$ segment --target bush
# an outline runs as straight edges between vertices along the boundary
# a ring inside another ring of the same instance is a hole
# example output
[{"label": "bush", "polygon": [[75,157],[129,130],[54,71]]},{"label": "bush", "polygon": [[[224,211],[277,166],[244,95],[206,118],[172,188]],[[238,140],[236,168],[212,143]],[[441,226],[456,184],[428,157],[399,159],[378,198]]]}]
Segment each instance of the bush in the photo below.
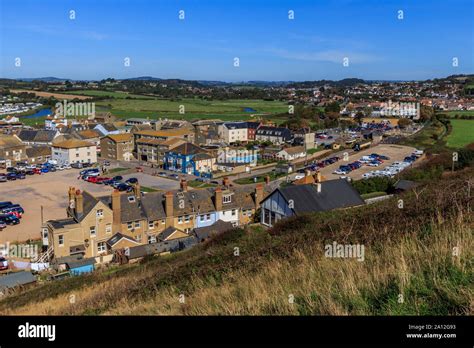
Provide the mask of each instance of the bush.
[{"label": "bush", "polygon": [[394,188],[395,180],[391,178],[385,177],[375,177],[370,179],[355,181],[352,183],[353,187],[357,190],[359,194],[366,194],[376,192],[392,192]]}]

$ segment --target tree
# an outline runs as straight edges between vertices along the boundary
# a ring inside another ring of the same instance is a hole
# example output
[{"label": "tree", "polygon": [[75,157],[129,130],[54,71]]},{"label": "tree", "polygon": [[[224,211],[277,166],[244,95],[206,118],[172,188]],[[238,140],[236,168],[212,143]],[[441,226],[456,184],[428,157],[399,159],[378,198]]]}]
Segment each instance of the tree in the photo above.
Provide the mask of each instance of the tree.
[{"label": "tree", "polygon": [[333,102],[331,103],[330,103],[325,107],[325,111],[326,113],[331,112],[335,112],[339,113],[340,111],[340,106],[338,102]]},{"label": "tree", "polygon": [[364,115],[363,113],[359,111],[355,114],[354,119],[359,125],[361,125],[363,121]]},{"label": "tree", "polygon": [[401,128],[405,128],[411,124],[413,122],[410,119],[406,118],[402,118],[398,120],[398,126]]}]

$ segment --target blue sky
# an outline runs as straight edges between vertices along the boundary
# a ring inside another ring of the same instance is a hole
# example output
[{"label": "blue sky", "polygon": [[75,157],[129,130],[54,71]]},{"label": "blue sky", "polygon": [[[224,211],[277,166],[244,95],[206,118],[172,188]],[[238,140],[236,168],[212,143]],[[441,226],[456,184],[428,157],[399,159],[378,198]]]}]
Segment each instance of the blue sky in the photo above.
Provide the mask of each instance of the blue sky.
[{"label": "blue sky", "polygon": [[[123,78],[141,76],[206,80],[242,81],[251,80],[297,80],[341,79],[348,77],[371,79],[401,80],[424,79],[462,73],[474,73],[474,1],[470,0],[320,0],[316,1],[246,0],[197,0],[179,1],[145,0],[0,0],[0,76],[9,78],[55,76],[74,79],[100,79],[108,77]],[[179,20],[177,13],[181,10],[185,10],[185,20]],[[69,10],[75,10],[76,20],[69,19]],[[458,58],[459,67],[452,67],[453,56]],[[294,10],[294,20],[287,19],[289,10]],[[130,57],[130,67],[123,66],[125,57]],[[349,67],[343,67],[343,57],[349,58]],[[234,57],[239,57],[240,67],[234,67]],[[398,10],[403,10],[403,21],[397,18]],[[15,67],[16,57],[21,58],[21,67]]]}]

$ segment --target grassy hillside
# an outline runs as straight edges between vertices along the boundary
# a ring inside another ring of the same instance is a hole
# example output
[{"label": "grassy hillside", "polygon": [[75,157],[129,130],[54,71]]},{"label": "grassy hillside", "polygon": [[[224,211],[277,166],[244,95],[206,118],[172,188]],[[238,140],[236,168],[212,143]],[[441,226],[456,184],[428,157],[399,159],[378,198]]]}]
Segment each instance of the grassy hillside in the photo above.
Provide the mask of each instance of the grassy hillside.
[{"label": "grassy hillside", "polygon": [[447,139],[447,146],[456,148],[462,147],[470,143],[474,142],[474,120],[451,119],[450,122],[452,129]]},{"label": "grassy hillside", "polygon": [[[327,315],[410,315],[442,315],[473,314],[474,298],[472,283],[474,251],[472,202],[474,169],[470,168],[444,176],[438,181],[402,196],[405,208],[399,209],[395,199],[361,208],[310,215],[283,221],[267,232],[261,228],[237,229],[193,249],[166,257],[152,257],[138,264],[109,268],[91,275],[44,284],[0,301],[0,314],[177,314],[196,315],[200,314]],[[364,244],[366,259],[362,262],[352,259],[334,259],[324,257],[324,245],[334,241],[344,244]],[[453,256],[453,247],[459,248],[459,256]],[[181,293],[184,297],[184,304],[179,301]],[[240,255],[234,255],[237,247]]]}]

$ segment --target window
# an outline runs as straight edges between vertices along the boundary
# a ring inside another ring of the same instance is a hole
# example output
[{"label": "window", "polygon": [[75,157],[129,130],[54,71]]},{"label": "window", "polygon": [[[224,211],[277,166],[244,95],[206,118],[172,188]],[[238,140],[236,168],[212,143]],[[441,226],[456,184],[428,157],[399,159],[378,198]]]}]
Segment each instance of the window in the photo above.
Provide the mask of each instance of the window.
[{"label": "window", "polygon": [[127,197],[129,202],[131,203],[135,202],[135,196],[129,196]]},{"label": "window", "polygon": [[163,220],[165,219],[161,220],[161,224],[164,225],[165,224],[165,220]]},{"label": "window", "polygon": [[135,228],[140,228],[140,221],[136,221],[135,224]]},{"label": "window", "polygon": [[133,227],[133,223],[132,222],[128,222],[127,225],[127,227],[130,231]]},{"label": "window", "polygon": [[79,156],[79,153],[76,153],[76,158],[80,157]]},{"label": "window", "polygon": [[103,217],[104,215],[104,213],[102,209],[98,209],[96,212],[96,216],[99,217]]},{"label": "window", "polygon": [[89,152],[87,152],[87,156],[90,156],[92,154]]},{"label": "window", "polygon": [[206,218],[207,220],[211,220],[211,214],[206,214]]},{"label": "window", "polygon": [[142,236],[141,235],[137,235],[135,238],[135,239],[137,242],[141,242]]},{"label": "window", "polygon": [[111,233],[112,231],[112,225],[110,224],[106,224],[105,231],[107,233]]},{"label": "window", "polygon": [[91,237],[95,237],[96,235],[96,228],[95,226],[91,226],[90,229],[90,235]]},{"label": "window", "polygon": [[186,233],[190,233],[191,232],[191,228],[185,228],[184,231]]},{"label": "window", "polygon": [[236,209],[232,209],[231,214],[233,216],[237,215],[236,214]]},{"label": "window", "polygon": [[231,201],[231,195],[225,195],[227,196],[223,196],[223,203],[230,203]]},{"label": "window", "polygon": [[107,248],[106,250],[106,243],[104,242],[101,242],[97,243],[97,249],[98,253],[101,253],[106,252]]},{"label": "window", "polygon": [[185,218],[185,222],[188,223],[190,222],[190,215],[186,215]]},{"label": "window", "polygon": [[148,242],[149,244],[156,243],[156,236],[148,236]]},{"label": "window", "polygon": [[200,219],[201,222],[205,221],[206,217],[206,215],[202,215],[201,214]]},{"label": "window", "polygon": [[183,222],[183,218],[184,217],[180,216],[178,218],[178,224],[182,224]]},{"label": "window", "polygon": [[58,238],[58,245],[60,246],[64,246],[64,235],[59,235]]},{"label": "window", "polygon": [[154,229],[154,221],[149,221],[148,224],[149,229]]}]

